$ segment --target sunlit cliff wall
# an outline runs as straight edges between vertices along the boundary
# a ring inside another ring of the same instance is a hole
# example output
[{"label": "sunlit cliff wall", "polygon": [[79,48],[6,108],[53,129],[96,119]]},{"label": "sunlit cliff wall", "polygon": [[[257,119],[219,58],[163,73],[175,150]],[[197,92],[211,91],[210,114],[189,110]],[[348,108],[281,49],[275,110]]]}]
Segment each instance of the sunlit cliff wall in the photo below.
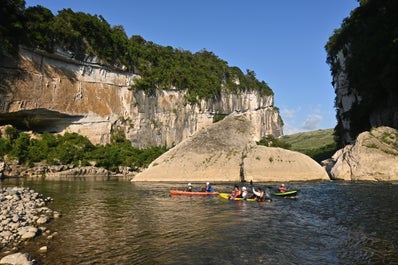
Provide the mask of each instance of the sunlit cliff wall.
[{"label": "sunlit cliff wall", "polygon": [[249,91],[238,95],[222,93],[220,97],[202,101],[198,104],[190,104],[185,99],[183,91],[171,90],[158,91],[155,95],[148,95],[144,92],[131,89],[134,79],[140,76],[130,72],[119,72],[94,63],[76,61],[64,55],[46,53],[21,49],[18,59],[9,57],[0,61],[0,125],[11,124],[20,129],[41,132],[47,131],[55,133],[74,132],[87,136],[93,143],[105,144],[110,142],[112,133],[122,132],[134,146],[141,147],[152,145],[163,145],[172,146],[187,138],[199,130],[211,124],[215,116],[227,115],[233,112],[248,112],[256,125],[256,134],[257,140],[266,135],[273,135],[277,137],[283,135],[282,124],[278,109],[274,107],[273,96],[260,96],[257,92]]}]

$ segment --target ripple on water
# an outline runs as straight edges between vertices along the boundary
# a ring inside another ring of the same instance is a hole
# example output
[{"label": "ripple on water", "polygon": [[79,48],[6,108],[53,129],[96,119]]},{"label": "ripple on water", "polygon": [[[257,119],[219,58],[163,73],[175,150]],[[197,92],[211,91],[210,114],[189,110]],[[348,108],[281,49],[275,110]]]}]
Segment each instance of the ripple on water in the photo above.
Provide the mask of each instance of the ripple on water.
[{"label": "ripple on water", "polygon": [[[48,225],[51,230],[59,232],[59,236],[48,243],[49,251],[45,254],[34,257],[45,264],[246,264],[397,264],[398,220],[398,193],[398,185],[327,182],[289,184],[301,190],[296,200],[276,198],[270,203],[222,201],[218,196],[170,196],[168,191],[179,186],[178,184],[158,183],[102,182],[47,182],[45,183],[28,183],[38,192],[54,198],[54,203],[50,207],[63,213],[62,218],[55,220]],[[228,190],[234,185],[216,185],[221,190]],[[29,253],[37,253],[38,246],[28,247]]]}]

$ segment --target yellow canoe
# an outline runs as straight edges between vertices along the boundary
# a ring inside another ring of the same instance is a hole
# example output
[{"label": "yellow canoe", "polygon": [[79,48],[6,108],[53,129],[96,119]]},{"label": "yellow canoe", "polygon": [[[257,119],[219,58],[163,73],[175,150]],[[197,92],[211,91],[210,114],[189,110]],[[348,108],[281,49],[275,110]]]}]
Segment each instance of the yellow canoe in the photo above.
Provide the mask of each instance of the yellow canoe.
[{"label": "yellow canoe", "polygon": [[229,198],[230,194],[228,193],[219,193],[219,196],[223,199],[231,200],[240,201],[256,201],[256,199],[251,199],[237,198],[231,199]]}]

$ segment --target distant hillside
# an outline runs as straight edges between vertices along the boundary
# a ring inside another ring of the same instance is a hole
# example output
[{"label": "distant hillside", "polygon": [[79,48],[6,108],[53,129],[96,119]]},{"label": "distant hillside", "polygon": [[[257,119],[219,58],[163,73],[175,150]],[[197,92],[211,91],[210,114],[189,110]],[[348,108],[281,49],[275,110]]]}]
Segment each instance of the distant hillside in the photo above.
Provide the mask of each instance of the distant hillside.
[{"label": "distant hillside", "polygon": [[290,135],[283,136],[280,140],[291,145],[289,149],[303,153],[308,155],[318,162],[323,160],[332,156],[337,149],[333,134],[333,129],[327,129],[325,130],[319,130],[307,132],[298,133]]}]

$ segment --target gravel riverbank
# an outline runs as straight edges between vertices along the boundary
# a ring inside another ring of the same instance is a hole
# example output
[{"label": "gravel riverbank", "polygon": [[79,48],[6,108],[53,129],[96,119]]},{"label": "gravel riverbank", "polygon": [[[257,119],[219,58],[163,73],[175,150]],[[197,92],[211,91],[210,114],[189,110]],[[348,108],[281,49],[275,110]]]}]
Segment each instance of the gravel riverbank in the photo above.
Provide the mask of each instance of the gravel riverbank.
[{"label": "gravel riverbank", "polygon": [[[60,217],[60,213],[52,210],[46,206],[52,200],[50,197],[46,197],[29,188],[17,187],[0,188],[0,200],[1,204],[0,215],[0,246],[2,259],[0,260],[0,264],[3,264],[4,260],[13,253],[17,252],[20,244],[33,238],[39,236],[46,236],[50,239],[55,235],[44,226],[52,219]],[[38,251],[46,251],[46,246],[42,246]]]}]

